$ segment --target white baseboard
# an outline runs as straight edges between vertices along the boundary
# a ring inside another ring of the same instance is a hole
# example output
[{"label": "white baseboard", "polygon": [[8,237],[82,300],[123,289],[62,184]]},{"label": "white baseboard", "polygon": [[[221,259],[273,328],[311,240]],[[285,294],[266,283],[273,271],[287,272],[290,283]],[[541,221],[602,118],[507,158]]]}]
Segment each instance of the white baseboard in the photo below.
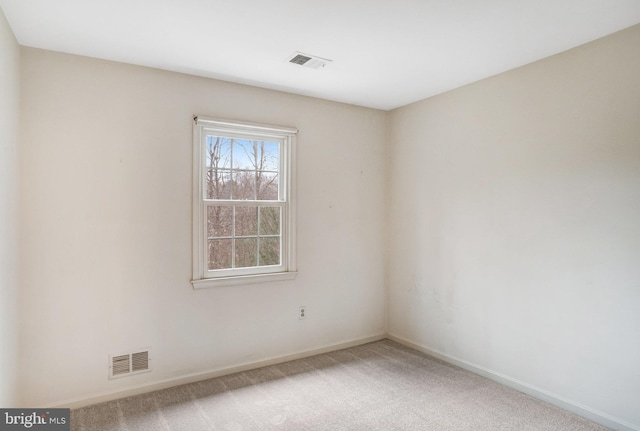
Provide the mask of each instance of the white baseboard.
[{"label": "white baseboard", "polygon": [[386,338],[385,332],[370,336],[348,341],[276,357],[268,358],[261,360],[229,367],[167,379],[155,383],[142,385],[93,395],[79,399],[74,399],[61,402],[48,406],[52,408],[69,408],[73,409],[141,394],[208,379],[263,367],[343,349],[381,340]]},{"label": "white baseboard", "polygon": [[468,362],[437,351],[391,334],[387,334],[387,338],[396,342],[477,374],[534,397],[603,425],[614,430],[627,431],[640,431],[640,426],[629,423],[625,421],[602,412],[598,411],[545,390],[502,374]]}]

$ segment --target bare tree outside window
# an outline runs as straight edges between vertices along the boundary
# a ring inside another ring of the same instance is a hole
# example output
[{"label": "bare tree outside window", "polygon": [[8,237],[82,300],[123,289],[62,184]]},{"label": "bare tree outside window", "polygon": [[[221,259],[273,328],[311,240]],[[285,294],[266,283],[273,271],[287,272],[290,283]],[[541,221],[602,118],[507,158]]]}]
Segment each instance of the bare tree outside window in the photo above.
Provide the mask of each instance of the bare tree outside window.
[{"label": "bare tree outside window", "polygon": [[281,205],[268,205],[268,201],[278,201],[280,197],[279,177],[280,169],[280,143],[274,142],[208,135],[206,139],[206,164],[205,191],[206,199],[215,201],[216,205],[207,206],[207,232],[208,266],[209,270],[240,268],[275,265],[281,265]]}]

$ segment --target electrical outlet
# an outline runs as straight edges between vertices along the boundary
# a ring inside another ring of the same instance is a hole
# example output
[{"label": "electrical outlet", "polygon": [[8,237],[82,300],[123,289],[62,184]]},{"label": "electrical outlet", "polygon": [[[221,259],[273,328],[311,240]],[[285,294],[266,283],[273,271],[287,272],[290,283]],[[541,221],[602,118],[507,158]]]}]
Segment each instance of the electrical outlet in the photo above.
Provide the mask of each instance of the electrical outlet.
[{"label": "electrical outlet", "polygon": [[299,312],[298,316],[299,320],[307,318],[306,317],[305,306],[300,306],[299,308]]}]

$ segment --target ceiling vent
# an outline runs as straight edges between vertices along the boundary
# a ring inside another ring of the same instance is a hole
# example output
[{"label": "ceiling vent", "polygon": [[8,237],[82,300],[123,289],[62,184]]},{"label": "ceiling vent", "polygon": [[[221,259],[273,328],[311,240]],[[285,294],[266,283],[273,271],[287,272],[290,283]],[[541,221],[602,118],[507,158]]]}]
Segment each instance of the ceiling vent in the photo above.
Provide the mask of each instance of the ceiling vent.
[{"label": "ceiling vent", "polygon": [[331,60],[298,52],[294,52],[293,54],[288,57],[288,62],[312,69],[317,69],[324,68]]},{"label": "ceiling vent", "polygon": [[150,371],[149,361],[150,363],[149,350],[143,350],[130,353],[110,356],[110,369],[109,378],[115,378],[128,375],[137,374]]}]

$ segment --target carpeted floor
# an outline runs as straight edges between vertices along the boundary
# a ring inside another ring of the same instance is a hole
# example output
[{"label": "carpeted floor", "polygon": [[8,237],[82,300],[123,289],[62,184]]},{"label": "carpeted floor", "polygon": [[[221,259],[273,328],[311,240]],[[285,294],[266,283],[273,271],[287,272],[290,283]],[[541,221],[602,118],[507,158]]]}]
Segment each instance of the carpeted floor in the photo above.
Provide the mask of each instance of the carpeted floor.
[{"label": "carpeted floor", "polygon": [[456,430],[516,430],[520,431],[569,430],[603,430],[607,428],[519,392],[390,341],[385,340],[361,346],[146,394],[78,409],[72,411],[71,423],[73,431],[93,431],[234,430],[435,430],[439,431]]}]

